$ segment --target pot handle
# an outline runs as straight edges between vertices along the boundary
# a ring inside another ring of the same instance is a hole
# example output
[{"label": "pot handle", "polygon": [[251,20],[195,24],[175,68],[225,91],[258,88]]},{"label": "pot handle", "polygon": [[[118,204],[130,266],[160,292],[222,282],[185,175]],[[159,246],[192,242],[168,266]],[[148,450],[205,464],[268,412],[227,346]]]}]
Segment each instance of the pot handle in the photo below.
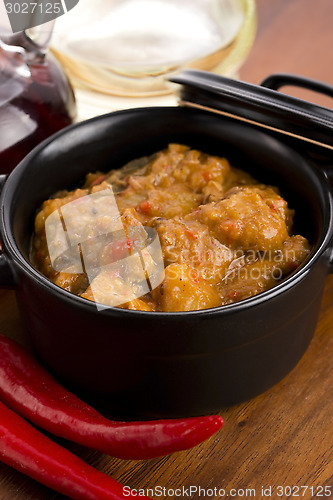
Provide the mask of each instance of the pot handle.
[{"label": "pot handle", "polygon": [[330,156],[333,149],[333,110],[306,101],[275,90],[284,85],[295,85],[307,88],[333,97],[333,87],[329,85],[295,75],[283,74],[277,74],[267,77],[260,86],[202,71],[186,69],[168,79],[172,82],[180,85],[180,105],[216,113],[258,127],[307,143],[307,146],[325,148],[325,153],[329,150]]},{"label": "pot handle", "polygon": [[294,86],[304,88],[316,92],[321,93],[333,98],[333,86],[308,78],[296,75],[283,73],[278,73],[269,76],[262,81],[261,86],[277,91],[284,86]]},{"label": "pot handle", "polygon": [[[10,261],[4,252],[1,241],[0,242],[0,288],[15,288],[16,282],[14,272]],[[7,177],[6,175],[0,175],[0,194],[6,181]],[[1,219],[0,224],[2,224]]]}]

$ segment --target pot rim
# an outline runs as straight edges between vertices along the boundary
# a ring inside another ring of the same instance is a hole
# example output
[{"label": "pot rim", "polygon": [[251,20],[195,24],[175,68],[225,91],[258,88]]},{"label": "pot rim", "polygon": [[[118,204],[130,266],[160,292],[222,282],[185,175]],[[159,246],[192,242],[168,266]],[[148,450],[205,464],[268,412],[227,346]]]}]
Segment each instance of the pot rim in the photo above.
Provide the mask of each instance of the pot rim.
[{"label": "pot rim", "polygon": [[330,243],[333,248],[333,194],[326,174],[318,168],[312,171],[318,183],[317,188],[325,198],[326,209],[324,215],[323,228],[321,236],[316,246],[311,252],[305,263],[274,287],[249,298],[230,304],[207,309],[188,311],[164,312],[129,310],[111,306],[106,306],[101,311],[97,311],[96,303],[76,295],[56,285],[38,271],[34,267],[22,254],[16,244],[10,225],[7,199],[15,190],[18,183],[28,168],[32,159],[56,139],[67,134],[73,130],[79,129],[89,123],[107,121],[113,116],[121,114],[151,110],[153,112],[180,107],[174,106],[172,107],[147,107],[116,111],[92,118],[69,126],[65,128],[43,141],[28,154],[16,167],[7,178],[2,190],[0,200],[0,233],[4,249],[2,253],[8,258],[10,263],[14,263],[40,285],[56,295],[59,299],[64,300],[80,308],[111,315],[115,313],[119,316],[128,316],[155,317],[159,319],[178,319],[183,316],[187,318],[195,316],[215,316],[226,315],[254,307],[262,303],[273,299],[277,296],[293,287],[305,278],[322,255],[330,249]]}]

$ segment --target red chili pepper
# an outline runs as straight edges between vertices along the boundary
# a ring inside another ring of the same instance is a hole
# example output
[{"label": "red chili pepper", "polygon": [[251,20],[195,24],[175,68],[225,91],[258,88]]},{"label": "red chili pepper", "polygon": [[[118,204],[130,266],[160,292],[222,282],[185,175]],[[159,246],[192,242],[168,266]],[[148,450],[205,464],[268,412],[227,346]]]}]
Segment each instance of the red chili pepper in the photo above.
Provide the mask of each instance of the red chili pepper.
[{"label": "red chili pepper", "polygon": [[109,476],[98,471],[64,448],[57,444],[37,430],[23,419],[0,402],[0,460],[8,465],[47,486],[75,500],[122,500],[136,497],[136,495],[129,495],[127,489],[125,494],[121,485]]},{"label": "red chili pepper", "polygon": [[57,383],[53,377],[31,356],[12,340],[0,334],[0,400],[13,410],[36,425],[56,435],[95,449],[116,457],[126,459],[146,459],[167,455],[173,452],[191,448],[208,438],[223,426],[223,419],[218,416],[210,416],[141,422],[121,422],[108,420]]},{"label": "red chili pepper", "polygon": [[109,245],[110,249],[110,261],[112,262],[120,260],[124,258],[129,255],[130,248],[129,240],[124,238],[118,240],[114,242]]},{"label": "red chili pepper", "polygon": [[191,230],[187,228],[186,227],[184,231],[185,233],[185,234],[191,238],[196,239],[197,239],[198,236]]},{"label": "red chili pepper", "polygon": [[132,247],[133,245],[134,247],[134,240],[130,240],[128,236],[126,234],[126,238],[127,248],[129,252],[130,253],[131,253]]},{"label": "red chili pepper", "polygon": [[148,201],[143,201],[138,205],[137,209],[144,214],[150,214],[152,207],[151,208],[151,203]]},{"label": "red chili pepper", "polygon": [[102,183],[102,181],[108,176],[106,175],[102,175],[98,176],[91,184],[90,187],[96,186],[97,185],[101,183]]},{"label": "red chili pepper", "polygon": [[210,172],[209,171],[205,171],[201,173],[203,174],[202,175],[205,181],[208,182],[210,181],[212,177]]}]

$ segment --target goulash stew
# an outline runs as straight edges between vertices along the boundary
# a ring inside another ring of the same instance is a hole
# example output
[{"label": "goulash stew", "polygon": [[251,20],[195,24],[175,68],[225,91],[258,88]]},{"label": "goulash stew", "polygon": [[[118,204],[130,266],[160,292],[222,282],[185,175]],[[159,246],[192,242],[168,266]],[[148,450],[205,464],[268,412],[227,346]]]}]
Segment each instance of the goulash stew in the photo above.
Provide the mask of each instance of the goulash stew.
[{"label": "goulash stew", "polygon": [[233,303],[255,295],[276,285],[299,266],[309,254],[310,246],[305,237],[293,234],[293,213],[275,186],[260,184],[247,173],[231,166],[226,159],[209,155],[182,145],[170,144],[168,148],[151,157],[133,162],[122,169],[88,174],[84,186],[74,191],[63,191],[44,202],[36,217],[31,253],[31,259],[36,268],[55,284],[70,292],[107,307],[114,306],[132,310],[173,312],[206,309]]}]

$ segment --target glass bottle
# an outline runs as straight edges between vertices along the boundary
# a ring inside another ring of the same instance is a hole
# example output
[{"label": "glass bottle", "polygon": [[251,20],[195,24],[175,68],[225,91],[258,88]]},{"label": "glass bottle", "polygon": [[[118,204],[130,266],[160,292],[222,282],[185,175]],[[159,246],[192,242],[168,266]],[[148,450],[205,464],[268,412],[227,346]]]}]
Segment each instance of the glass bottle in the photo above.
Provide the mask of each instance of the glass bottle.
[{"label": "glass bottle", "polygon": [[55,58],[48,51],[48,47],[52,29],[45,30],[45,25],[43,30],[36,28],[12,35],[0,34],[0,174],[8,173],[39,143],[52,134],[73,122],[76,114],[75,100],[72,88],[62,68]]}]

